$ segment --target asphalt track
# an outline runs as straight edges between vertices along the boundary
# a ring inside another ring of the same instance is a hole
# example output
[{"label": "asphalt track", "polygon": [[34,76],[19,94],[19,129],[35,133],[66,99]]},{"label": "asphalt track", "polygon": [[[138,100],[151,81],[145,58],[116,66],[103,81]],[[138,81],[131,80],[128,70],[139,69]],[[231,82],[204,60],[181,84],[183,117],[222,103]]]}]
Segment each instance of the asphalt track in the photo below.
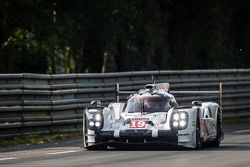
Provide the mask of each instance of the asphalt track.
[{"label": "asphalt track", "polygon": [[200,150],[170,149],[161,145],[156,148],[151,146],[139,148],[133,148],[122,150],[113,149],[106,151],[86,151],[81,148],[81,139],[71,140],[66,140],[55,143],[32,145],[25,145],[16,147],[4,148],[0,148],[0,166],[3,167],[60,167],[68,167],[72,166],[79,167],[113,166],[120,167],[143,167],[152,166],[159,167],[157,166],[172,167],[250,167],[250,124],[235,125],[225,126],[225,138],[219,148],[204,148]]}]

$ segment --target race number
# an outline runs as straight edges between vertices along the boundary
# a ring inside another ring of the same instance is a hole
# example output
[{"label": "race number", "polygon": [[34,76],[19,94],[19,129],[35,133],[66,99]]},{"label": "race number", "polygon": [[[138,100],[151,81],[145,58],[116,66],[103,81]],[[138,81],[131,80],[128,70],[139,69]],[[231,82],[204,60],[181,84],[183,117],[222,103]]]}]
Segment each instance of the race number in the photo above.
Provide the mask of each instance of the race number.
[{"label": "race number", "polygon": [[145,121],[137,120],[131,120],[130,123],[130,128],[145,128],[146,124],[146,122]]}]

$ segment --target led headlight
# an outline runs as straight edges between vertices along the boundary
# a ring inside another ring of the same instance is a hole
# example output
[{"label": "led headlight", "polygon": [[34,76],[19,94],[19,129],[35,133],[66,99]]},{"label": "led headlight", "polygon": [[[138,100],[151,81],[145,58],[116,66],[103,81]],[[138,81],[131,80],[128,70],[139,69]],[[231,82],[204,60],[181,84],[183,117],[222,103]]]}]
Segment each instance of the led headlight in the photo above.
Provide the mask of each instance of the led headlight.
[{"label": "led headlight", "polygon": [[102,118],[101,114],[97,113],[95,116],[95,120],[98,121],[100,121]]},{"label": "led headlight", "polygon": [[176,127],[178,127],[178,122],[174,121],[176,122],[173,122],[173,126]]},{"label": "led headlight", "polygon": [[187,122],[183,120],[182,119],[179,123],[181,127],[185,127],[186,123]]},{"label": "led headlight", "polygon": [[181,130],[186,128],[188,123],[188,116],[187,112],[183,112],[185,111],[181,112],[173,112],[171,118],[170,124],[172,128],[173,129],[177,130]]},{"label": "led headlight", "polygon": [[184,119],[188,116],[184,113],[181,113],[180,116],[181,119]]},{"label": "led headlight", "polygon": [[88,119],[91,120],[92,120],[94,116],[93,115],[92,113],[88,113],[86,114]]},{"label": "led headlight", "polygon": [[180,116],[178,116],[180,115],[176,113],[175,115],[174,113],[173,119],[176,121],[178,121]]},{"label": "led headlight", "polygon": [[96,127],[100,127],[101,123],[100,125],[100,122],[96,122],[95,125]]},{"label": "led headlight", "polygon": [[103,118],[102,114],[100,110],[92,109],[91,110],[87,110],[86,113],[86,119],[88,127],[91,130],[100,130],[103,126]]},{"label": "led headlight", "polygon": [[89,126],[93,127],[95,124],[93,121],[90,121],[89,124]]}]

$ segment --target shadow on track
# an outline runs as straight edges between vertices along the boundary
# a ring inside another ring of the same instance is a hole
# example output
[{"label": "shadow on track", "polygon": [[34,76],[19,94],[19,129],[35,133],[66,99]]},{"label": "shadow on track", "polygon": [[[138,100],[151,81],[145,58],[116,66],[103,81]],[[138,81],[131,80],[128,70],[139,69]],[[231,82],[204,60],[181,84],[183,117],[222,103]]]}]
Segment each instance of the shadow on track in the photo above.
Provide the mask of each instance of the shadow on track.
[{"label": "shadow on track", "polygon": [[163,143],[156,143],[138,144],[127,144],[122,143],[118,144],[113,144],[110,146],[109,146],[107,150],[104,151],[185,151],[192,150],[194,149],[189,149],[181,146],[171,145]]},{"label": "shadow on track", "polygon": [[186,147],[171,145],[162,143],[152,144],[128,144],[120,145],[122,144],[110,146],[106,151],[250,151],[250,142],[248,143],[224,143],[219,147],[212,147],[208,145],[203,145],[201,149],[198,150],[190,148],[184,148]]}]

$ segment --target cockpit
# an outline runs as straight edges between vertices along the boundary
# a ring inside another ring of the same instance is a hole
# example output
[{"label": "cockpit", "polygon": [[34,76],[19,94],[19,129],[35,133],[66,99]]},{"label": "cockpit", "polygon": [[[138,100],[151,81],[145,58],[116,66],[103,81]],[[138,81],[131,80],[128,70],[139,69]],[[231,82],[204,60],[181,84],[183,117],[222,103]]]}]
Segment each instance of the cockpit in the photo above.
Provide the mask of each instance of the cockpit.
[{"label": "cockpit", "polygon": [[133,96],[128,99],[126,103],[124,108],[124,112],[130,112],[128,113],[139,112],[151,113],[158,112],[168,112],[168,111],[171,107],[169,102],[171,98],[167,97],[161,96],[156,95],[158,96]]}]

